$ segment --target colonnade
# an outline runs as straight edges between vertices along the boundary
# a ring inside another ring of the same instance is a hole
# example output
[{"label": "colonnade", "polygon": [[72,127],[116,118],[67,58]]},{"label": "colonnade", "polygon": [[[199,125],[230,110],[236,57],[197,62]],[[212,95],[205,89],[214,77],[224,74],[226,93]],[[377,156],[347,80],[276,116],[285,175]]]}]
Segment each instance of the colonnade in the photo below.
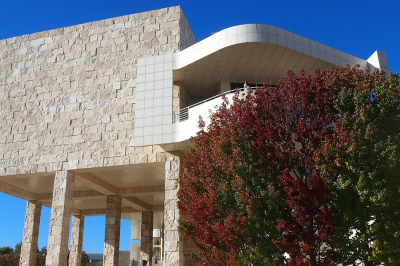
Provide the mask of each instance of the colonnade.
[{"label": "colonnade", "polygon": [[[59,171],[55,175],[54,182],[46,262],[47,266],[67,265],[69,228],[72,214],[72,229],[70,242],[68,266],[80,266],[81,261],[84,225],[85,217],[81,215],[75,215],[71,213],[74,175],[71,171]],[[184,262],[183,247],[178,229],[179,213],[177,206],[177,194],[179,187],[178,180],[182,166],[182,153],[178,152],[166,152],[165,161],[165,189],[164,212],[164,239],[163,266],[182,266]],[[117,266],[119,262],[120,227],[121,217],[121,209],[122,197],[118,195],[107,195],[106,212],[106,221],[104,242],[103,261],[103,266]],[[20,266],[35,266],[38,236],[42,203],[38,201],[27,201],[20,261]],[[152,266],[153,238],[153,211],[142,211],[140,259],[149,261],[147,265]]]}]

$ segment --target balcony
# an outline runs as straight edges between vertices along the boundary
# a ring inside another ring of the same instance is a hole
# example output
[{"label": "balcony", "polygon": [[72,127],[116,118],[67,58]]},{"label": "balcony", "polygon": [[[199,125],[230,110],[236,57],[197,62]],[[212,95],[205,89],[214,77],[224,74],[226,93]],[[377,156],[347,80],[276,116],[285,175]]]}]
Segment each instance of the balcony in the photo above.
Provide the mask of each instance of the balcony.
[{"label": "balcony", "polygon": [[[173,117],[173,142],[182,142],[190,139],[190,137],[195,136],[199,130],[198,124],[200,115],[208,127],[210,120],[209,116],[211,112],[215,112],[223,101],[221,96],[225,95],[229,102],[232,102],[233,97],[236,93],[233,91],[229,91],[219,94],[182,109],[174,112]],[[246,93],[245,89],[241,88],[239,97],[244,98]],[[253,93],[257,87],[252,87]]]}]

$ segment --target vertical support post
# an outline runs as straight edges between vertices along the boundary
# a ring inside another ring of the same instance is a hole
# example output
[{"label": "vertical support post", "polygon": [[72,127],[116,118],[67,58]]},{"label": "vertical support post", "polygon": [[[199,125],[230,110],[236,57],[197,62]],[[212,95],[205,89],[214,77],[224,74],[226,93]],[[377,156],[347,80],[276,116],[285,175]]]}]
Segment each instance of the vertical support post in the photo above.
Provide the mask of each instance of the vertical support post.
[{"label": "vertical support post", "polygon": [[83,235],[84,227],[84,221],[85,217],[83,216],[77,215],[73,215],[72,218],[72,229],[70,243],[70,245],[69,266],[81,266],[82,252]]},{"label": "vertical support post", "polygon": [[53,191],[53,197],[52,202],[50,222],[47,253],[46,260],[46,266],[53,266],[66,265],[67,263],[69,230],[72,200],[73,173],[67,171],[57,171],[55,177]]},{"label": "vertical support post", "polygon": [[152,266],[153,241],[153,212],[149,211],[145,211],[147,212],[142,212],[141,234],[140,262],[141,261],[146,260],[148,266]]},{"label": "vertical support post", "polygon": [[108,195],[107,198],[106,219],[105,238],[103,260],[103,266],[118,266],[119,262],[119,255],[120,233],[121,210],[121,206],[122,198],[117,195]]},{"label": "vertical support post", "polygon": [[166,173],[165,182],[165,190],[164,213],[164,266],[183,266],[184,260],[182,240],[179,231],[179,220],[180,216],[177,204],[178,200],[177,197],[177,193],[179,189],[179,185],[178,181],[182,170],[182,163],[184,156],[179,150],[174,152],[166,152],[166,156],[165,169]]},{"label": "vertical support post", "polygon": [[19,265],[22,266],[36,266],[36,259],[37,245],[39,230],[42,203],[38,201],[28,201],[26,206],[26,210],[23,235],[21,250]]},{"label": "vertical support post", "polygon": [[141,231],[140,229],[141,213],[137,213],[140,214],[140,220],[133,220],[138,218],[139,217],[135,217],[135,218],[131,220],[131,237],[130,256],[130,261],[139,261],[140,259],[140,241]]}]

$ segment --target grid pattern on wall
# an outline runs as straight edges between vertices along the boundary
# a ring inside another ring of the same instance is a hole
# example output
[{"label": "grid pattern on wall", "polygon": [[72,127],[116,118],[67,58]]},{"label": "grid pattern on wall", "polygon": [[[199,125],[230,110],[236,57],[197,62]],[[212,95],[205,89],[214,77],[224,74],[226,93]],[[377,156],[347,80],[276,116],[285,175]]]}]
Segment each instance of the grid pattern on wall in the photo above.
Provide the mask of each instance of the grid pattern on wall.
[{"label": "grid pattern on wall", "polygon": [[135,123],[134,146],[150,145],[154,143],[168,143],[172,142],[172,126],[173,70],[173,53],[159,56],[143,58],[138,60],[137,71],[136,103],[135,118]]}]

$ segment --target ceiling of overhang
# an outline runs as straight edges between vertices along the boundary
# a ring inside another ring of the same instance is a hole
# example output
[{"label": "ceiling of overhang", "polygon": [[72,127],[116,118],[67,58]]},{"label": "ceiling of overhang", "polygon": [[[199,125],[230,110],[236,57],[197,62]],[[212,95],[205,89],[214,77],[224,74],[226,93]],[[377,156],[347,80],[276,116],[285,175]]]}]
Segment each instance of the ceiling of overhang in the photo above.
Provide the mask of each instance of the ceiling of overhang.
[{"label": "ceiling of overhang", "polygon": [[287,70],[292,70],[297,74],[303,69],[308,73],[314,73],[316,68],[322,69],[335,66],[329,63],[282,46],[276,44],[266,43],[246,43],[227,47],[178,70],[174,70],[174,81],[180,81],[187,92],[192,96],[203,96],[210,97],[217,94],[219,90],[221,81],[235,82],[244,83],[245,79],[250,83],[261,83],[267,79],[271,80],[272,84],[276,84],[281,74],[286,74]]}]

